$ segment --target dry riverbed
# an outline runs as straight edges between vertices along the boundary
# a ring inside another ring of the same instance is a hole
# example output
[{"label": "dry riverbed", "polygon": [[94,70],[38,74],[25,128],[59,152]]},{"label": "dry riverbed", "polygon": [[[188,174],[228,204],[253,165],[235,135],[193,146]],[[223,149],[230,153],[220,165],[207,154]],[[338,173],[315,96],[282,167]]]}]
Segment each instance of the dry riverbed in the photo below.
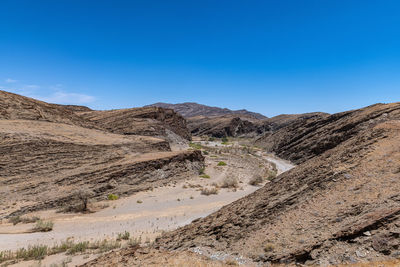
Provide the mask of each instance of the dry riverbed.
[{"label": "dry riverbed", "polygon": [[[250,185],[249,181],[256,170],[262,169],[263,171],[275,168],[278,173],[288,170],[293,166],[289,163],[267,155],[261,152],[253,153],[253,155],[240,153],[236,150],[220,150],[212,143],[212,147],[202,144],[206,151],[206,167],[202,173],[174,183],[113,201],[105,201],[94,205],[106,207],[95,213],[85,214],[76,213],[72,214],[58,213],[54,209],[31,214],[27,216],[37,216],[43,219],[54,223],[54,229],[49,232],[28,233],[34,224],[21,224],[13,225],[5,221],[0,226],[0,251],[10,250],[14,251],[21,248],[41,244],[51,247],[67,240],[75,242],[88,241],[92,243],[103,239],[114,240],[118,238],[118,234],[129,232],[131,238],[149,243],[164,231],[168,231],[187,224],[200,217],[206,216],[224,206],[257,190],[265,181],[257,186]],[[81,255],[72,257],[64,254],[47,256],[41,263],[45,265],[56,264],[72,260],[71,265],[85,262],[92,259],[93,255]],[[237,184],[225,186],[226,180],[233,177]],[[217,194],[205,195],[206,188]],[[21,262],[18,264],[26,264],[29,262]]]}]

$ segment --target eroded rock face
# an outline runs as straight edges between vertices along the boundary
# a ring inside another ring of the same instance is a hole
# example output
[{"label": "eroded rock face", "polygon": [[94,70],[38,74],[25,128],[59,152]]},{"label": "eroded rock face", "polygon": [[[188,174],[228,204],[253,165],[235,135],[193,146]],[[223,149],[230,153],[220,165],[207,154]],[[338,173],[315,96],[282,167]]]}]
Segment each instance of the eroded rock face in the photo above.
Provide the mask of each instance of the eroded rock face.
[{"label": "eroded rock face", "polygon": [[304,162],[309,159],[335,147],[345,141],[356,135],[361,131],[381,122],[400,118],[400,103],[394,103],[392,104],[377,104],[366,108],[329,115],[315,116],[307,119],[302,118],[295,121],[285,127],[271,133],[267,133],[256,141],[257,145],[261,146],[283,158],[287,159],[296,163]]},{"label": "eroded rock face", "polygon": [[16,120],[20,119],[25,120],[35,120],[53,122],[62,123],[80,126],[88,128],[98,128],[92,123],[81,118],[68,108],[64,108],[60,105],[51,104],[30,98],[0,90],[0,120]]},{"label": "eroded rock face", "polygon": [[197,117],[197,116],[208,117],[220,117],[228,115],[235,117],[240,117],[242,116],[247,117],[251,120],[253,119],[259,120],[263,120],[268,118],[260,113],[251,112],[244,109],[240,110],[232,110],[225,108],[213,107],[196,103],[190,102],[185,103],[174,104],[162,103],[156,103],[148,106],[153,106],[165,108],[174,110],[186,118]]},{"label": "eroded rock face", "polygon": [[253,136],[258,133],[259,126],[256,122],[247,120],[242,118],[229,116],[225,116],[221,117],[198,117],[188,118],[188,125],[189,129],[193,135],[199,136],[203,136],[205,135],[219,138],[226,137]]},{"label": "eroded rock face", "polygon": [[127,135],[135,135],[158,136],[163,137],[167,136],[166,129],[170,130],[176,134],[187,140],[191,140],[191,135],[186,125],[186,121],[183,117],[172,110],[155,107],[147,107],[143,108],[136,108],[115,110],[97,111],[83,112],[77,113],[82,117],[112,132]]},{"label": "eroded rock face", "polygon": [[[254,193],[239,200],[204,218],[199,219],[188,225],[164,235],[156,243],[159,248],[174,249],[187,249],[195,247],[204,247],[227,253],[238,253],[256,261],[282,263],[290,262],[324,264],[352,263],[357,261],[386,260],[398,257],[400,222],[400,124],[399,104],[376,105],[359,110],[336,114],[325,118],[307,120],[298,124],[299,132],[294,134],[294,127],[286,134],[284,139],[277,139],[276,149],[289,158],[296,158],[296,151],[305,157],[297,167],[279,176]],[[284,146],[290,151],[285,154]]]},{"label": "eroded rock face", "polygon": [[0,212],[0,218],[18,215],[31,211],[50,208],[62,208],[74,202],[74,193],[77,189],[84,188],[93,192],[93,198],[100,200],[106,198],[109,193],[127,195],[161,185],[197,172],[203,167],[204,159],[199,151],[184,151],[172,152],[169,142],[162,138],[164,134],[171,136],[180,134],[182,138],[190,138],[184,119],[173,111],[159,108],[146,108],[110,111],[88,111],[85,107],[54,105],[6,92],[0,90],[0,204],[3,208]]}]

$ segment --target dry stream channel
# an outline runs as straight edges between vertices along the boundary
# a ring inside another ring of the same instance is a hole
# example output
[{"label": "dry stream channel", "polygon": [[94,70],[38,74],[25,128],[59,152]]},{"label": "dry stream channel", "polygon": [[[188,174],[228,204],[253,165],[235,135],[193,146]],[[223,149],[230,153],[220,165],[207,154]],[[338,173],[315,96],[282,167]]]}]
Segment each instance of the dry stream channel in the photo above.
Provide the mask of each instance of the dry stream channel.
[{"label": "dry stream channel", "polygon": [[[272,162],[276,167],[278,174],[287,171],[295,166],[288,162],[258,150],[252,155],[239,156],[227,153],[215,153],[211,152],[206,155],[206,167],[204,172],[211,178],[201,178],[198,174],[183,180],[148,191],[140,192],[134,195],[116,200],[103,202],[107,207],[97,212],[89,214],[69,214],[57,213],[54,209],[31,214],[46,220],[51,220],[54,224],[53,230],[49,232],[26,233],[34,224],[18,224],[14,226],[10,223],[0,224],[0,251],[15,250],[24,247],[41,244],[51,246],[58,244],[68,239],[76,241],[93,241],[107,239],[115,239],[119,233],[128,231],[131,237],[141,238],[142,242],[152,240],[164,231],[172,230],[187,224],[197,218],[206,216],[222,207],[259,189],[263,185],[253,186],[248,183],[254,170],[254,165],[258,165],[263,162],[268,165]],[[205,195],[201,194],[201,188],[209,187],[216,184],[220,184],[222,180],[231,175],[237,176],[239,181],[237,189],[227,188],[218,188],[218,194]],[[215,149],[224,146],[216,142],[202,142],[203,147]],[[60,260],[58,256],[54,255],[46,258],[45,262]],[[220,161],[226,162],[226,166],[217,166]],[[85,258],[89,260],[93,256]]]}]

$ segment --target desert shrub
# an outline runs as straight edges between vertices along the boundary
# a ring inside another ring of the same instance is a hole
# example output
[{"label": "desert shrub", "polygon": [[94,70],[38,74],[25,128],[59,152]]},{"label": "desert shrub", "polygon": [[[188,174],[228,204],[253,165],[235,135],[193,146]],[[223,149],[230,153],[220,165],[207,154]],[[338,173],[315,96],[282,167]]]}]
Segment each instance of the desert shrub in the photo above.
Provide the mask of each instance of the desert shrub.
[{"label": "desert shrub", "polygon": [[195,144],[197,143],[190,142],[189,144],[189,148],[190,147],[194,149],[199,150],[203,147],[199,144]]},{"label": "desert shrub", "polygon": [[202,195],[206,195],[206,196],[214,194],[218,194],[218,189],[214,187],[215,188],[203,188],[201,189],[201,193]]},{"label": "desert shrub", "polygon": [[89,247],[89,243],[88,241],[84,241],[72,245],[68,250],[66,254],[70,255],[73,254],[85,252]]},{"label": "desert shrub", "polygon": [[143,203],[143,201],[141,200],[137,200],[138,205],[139,204]]},{"label": "desert shrub", "polygon": [[137,238],[130,238],[128,242],[128,246],[135,247],[140,245],[141,243],[141,237]]},{"label": "desert shrub", "polygon": [[204,155],[209,155],[209,152],[205,150],[203,152]]},{"label": "desert shrub", "polygon": [[122,232],[124,233],[118,233],[117,239],[118,241],[123,240],[129,240],[130,236],[130,233],[126,231]]},{"label": "desert shrub", "polygon": [[264,251],[266,252],[270,252],[274,250],[274,248],[273,244],[269,244],[269,243],[264,246]]},{"label": "desert shrub", "polygon": [[26,217],[14,216],[9,219],[10,224],[11,223],[13,223],[13,225],[15,225],[19,223],[32,223],[36,222],[41,219],[40,218],[36,216],[30,217]]},{"label": "desert shrub", "polygon": [[203,167],[199,169],[198,174],[201,175],[205,174],[205,168]]},{"label": "desert shrub", "polygon": [[107,197],[108,199],[109,200],[115,200],[119,199],[119,196],[111,193],[110,194],[109,193]]},{"label": "desert shrub", "polygon": [[233,177],[229,176],[231,177],[225,177],[222,182],[221,185],[222,188],[237,188],[238,186],[238,182],[237,178]]},{"label": "desert shrub", "polygon": [[229,259],[225,260],[225,263],[226,265],[237,266],[239,265],[237,261],[233,259]]},{"label": "desert shrub", "polygon": [[227,143],[229,141],[227,137],[224,137],[221,139],[222,143]]},{"label": "desert shrub", "polygon": [[74,243],[70,240],[66,239],[68,240],[64,241],[59,245],[57,245],[53,246],[51,250],[51,254],[55,254],[65,252],[69,249],[74,246]]},{"label": "desert shrub", "polygon": [[121,243],[117,241],[113,240],[107,241],[109,240],[104,239],[103,241],[98,241],[92,244],[91,244],[90,248],[93,249],[98,249],[100,253],[103,253],[111,250],[117,248],[121,247]]},{"label": "desert shrub", "polygon": [[218,162],[217,166],[226,166],[227,164],[223,161],[219,161],[221,162]]},{"label": "desert shrub", "polygon": [[5,251],[0,251],[0,263],[13,259],[14,256],[13,253],[9,250]]},{"label": "desert shrub", "polygon": [[15,257],[16,259],[33,260],[38,260],[42,259],[47,255],[48,251],[48,247],[45,245],[35,245],[33,246],[29,246],[27,249],[23,248],[17,250],[16,253]]},{"label": "desert shrub", "polygon": [[274,170],[268,170],[267,173],[267,178],[268,180],[272,180],[272,179],[276,178],[277,174],[278,173]]},{"label": "desert shrub", "polygon": [[255,175],[249,180],[249,184],[254,186],[258,185],[264,181],[263,177],[260,175]]},{"label": "desert shrub", "polygon": [[48,232],[53,230],[54,223],[50,221],[37,220],[36,224],[32,230],[36,232]]},{"label": "desert shrub", "polygon": [[93,191],[87,188],[81,188],[75,192],[75,195],[77,199],[80,203],[81,205],[75,208],[77,212],[78,211],[87,211],[88,209],[89,198],[93,197],[94,193]]},{"label": "desert shrub", "polygon": [[211,177],[209,175],[205,174],[199,176],[202,178],[204,178],[208,179]]}]

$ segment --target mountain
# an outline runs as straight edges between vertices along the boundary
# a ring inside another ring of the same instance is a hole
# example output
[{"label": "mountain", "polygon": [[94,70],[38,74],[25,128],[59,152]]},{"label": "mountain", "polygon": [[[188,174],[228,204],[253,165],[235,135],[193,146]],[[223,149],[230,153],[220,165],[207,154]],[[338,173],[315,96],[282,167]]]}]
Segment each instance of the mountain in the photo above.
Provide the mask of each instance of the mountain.
[{"label": "mountain", "polygon": [[211,251],[209,255],[221,253],[247,257],[257,262],[310,264],[324,265],[367,261],[388,260],[398,257],[400,226],[400,103],[374,105],[361,109],[326,116],[304,119],[282,128],[272,135],[262,140],[285,159],[294,159],[300,163],[297,167],[279,176],[255,192],[226,206],[207,217],[198,219],[188,225],[166,234],[157,240],[156,248],[173,250],[195,249],[202,252]]},{"label": "mountain", "polygon": [[142,108],[107,111],[93,111],[84,107],[55,105],[0,90],[0,187],[1,191],[0,200],[1,206],[0,219],[8,218],[34,211],[52,208],[63,209],[76,203],[77,190],[84,188],[92,192],[92,200],[105,200],[108,194],[128,195],[186,177],[202,168],[204,159],[199,151],[171,151],[172,140],[169,144],[171,134],[182,139],[190,139],[190,134],[182,117],[173,111],[160,108]]},{"label": "mountain", "polygon": [[192,102],[187,102],[183,103],[176,104],[160,103],[155,103],[148,106],[153,106],[165,108],[172,109],[186,118],[198,116],[211,117],[227,115],[231,115],[244,116],[250,119],[254,119],[261,120],[268,118],[261,114],[248,111],[244,109],[240,110],[232,110],[225,108],[213,107]]}]

